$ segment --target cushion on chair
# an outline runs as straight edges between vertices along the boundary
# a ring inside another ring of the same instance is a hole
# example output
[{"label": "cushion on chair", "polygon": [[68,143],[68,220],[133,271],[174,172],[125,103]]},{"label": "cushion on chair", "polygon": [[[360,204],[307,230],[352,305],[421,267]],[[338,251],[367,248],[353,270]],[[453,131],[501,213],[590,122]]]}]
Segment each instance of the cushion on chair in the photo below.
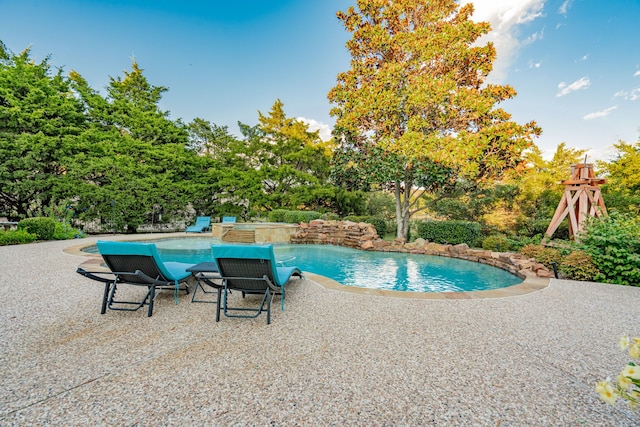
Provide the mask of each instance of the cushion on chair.
[{"label": "cushion on chair", "polygon": [[163,262],[157,250],[156,245],[152,243],[126,242],[98,241],[97,244],[99,251],[102,255],[136,255],[153,257],[158,269],[167,280],[176,281],[180,281],[192,274],[185,270],[193,265],[179,262]]},{"label": "cushion on chair", "polygon": [[277,276],[276,279],[278,285],[281,286],[287,282],[291,277],[294,273],[301,274],[301,271],[296,267],[276,267]]},{"label": "cushion on chair", "polygon": [[180,262],[163,262],[164,265],[172,277],[172,280],[181,280],[187,277],[193,273],[186,271],[186,270],[195,264],[184,263]]}]

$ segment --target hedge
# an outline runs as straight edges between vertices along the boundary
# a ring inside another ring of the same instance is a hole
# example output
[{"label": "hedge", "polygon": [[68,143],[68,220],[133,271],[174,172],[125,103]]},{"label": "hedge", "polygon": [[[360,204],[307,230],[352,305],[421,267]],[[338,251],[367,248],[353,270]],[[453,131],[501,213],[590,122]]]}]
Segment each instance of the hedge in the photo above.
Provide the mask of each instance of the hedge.
[{"label": "hedge", "polygon": [[287,211],[288,210],[279,209],[278,210],[274,210],[268,213],[268,218],[269,222],[284,222],[284,216]]},{"label": "hedge", "polygon": [[418,223],[417,230],[419,237],[429,241],[441,244],[450,244],[454,245],[464,243],[472,247],[474,242],[480,235],[481,231],[481,227],[479,223],[466,221],[452,220],[454,221],[426,221]]},{"label": "hedge", "polygon": [[37,236],[37,240],[52,240],[56,230],[56,222],[54,219],[46,217],[35,217],[33,218],[27,218],[20,221],[17,226],[17,230],[24,230]]},{"label": "hedge", "polygon": [[34,242],[38,237],[34,234],[22,229],[15,230],[0,231],[0,246],[21,244]]},{"label": "hedge", "polygon": [[270,212],[268,217],[270,222],[297,223],[304,222],[308,222],[315,219],[319,219],[323,216],[319,212],[311,211],[302,211],[280,210],[275,210]]},{"label": "hedge", "polygon": [[510,250],[510,243],[507,237],[503,235],[499,234],[495,234],[487,237],[482,241],[482,247],[484,250],[488,250],[500,252],[506,252]]}]

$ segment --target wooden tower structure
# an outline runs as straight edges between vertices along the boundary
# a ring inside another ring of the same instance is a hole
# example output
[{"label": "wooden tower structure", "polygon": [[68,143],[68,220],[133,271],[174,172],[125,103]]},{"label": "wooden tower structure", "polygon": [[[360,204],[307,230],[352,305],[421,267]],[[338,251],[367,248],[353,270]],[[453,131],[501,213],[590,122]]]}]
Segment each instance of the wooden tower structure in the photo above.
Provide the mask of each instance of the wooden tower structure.
[{"label": "wooden tower structure", "polygon": [[571,178],[561,182],[565,187],[563,196],[548,227],[542,240],[543,245],[547,243],[552,237],[554,233],[565,218],[568,217],[570,238],[576,240],[579,234],[583,229],[585,220],[589,217],[603,217],[607,215],[606,208],[599,185],[606,183],[605,179],[595,177],[593,168],[593,164],[586,163],[571,165]]}]

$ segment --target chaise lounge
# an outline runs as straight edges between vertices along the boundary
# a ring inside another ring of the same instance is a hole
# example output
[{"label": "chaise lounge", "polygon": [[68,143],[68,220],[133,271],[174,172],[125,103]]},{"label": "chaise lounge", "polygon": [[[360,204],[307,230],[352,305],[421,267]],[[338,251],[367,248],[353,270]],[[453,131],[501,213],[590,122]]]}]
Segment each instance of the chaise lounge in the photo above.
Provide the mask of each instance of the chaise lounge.
[{"label": "chaise lounge", "polygon": [[201,233],[210,229],[211,222],[211,218],[208,216],[204,216],[200,217],[197,217],[196,222],[194,225],[188,227],[185,231],[186,232]]},{"label": "chaise lounge", "polygon": [[[187,269],[193,265],[176,262],[163,262],[159,255],[155,244],[149,243],[98,241],[97,246],[106,264],[111,271],[87,271],[81,268],[77,268],[77,273],[96,281],[103,283],[105,287],[102,303],[101,314],[105,313],[107,308],[112,310],[135,311],[144,306],[148,305],[148,316],[151,317],[153,313],[153,307],[157,289],[173,289],[176,300],[179,291],[184,290],[189,294],[189,288],[187,282],[193,276]],[[148,287],[148,290],[141,301],[116,300],[117,286],[123,284]]]},{"label": "chaise lounge", "polygon": [[[218,321],[221,306],[226,317],[254,318],[260,315],[265,310],[267,314],[267,325],[271,320],[271,302],[274,295],[281,295],[282,310],[284,310],[285,286],[293,276],[302,278],[302,272],[296,267],[287,267],[277,266],[272,245],[211,245],[212,253],[223,283],[221,303],[219,297],[216,309],[216,317]],[[255,294],[262,295],[262,299],[258,308],[234,307],[229,306],[229,293],[233,290],[241,291],[243,297],[247,294]],[[249,312],[253,314],[238,314],[243,312]]]}]

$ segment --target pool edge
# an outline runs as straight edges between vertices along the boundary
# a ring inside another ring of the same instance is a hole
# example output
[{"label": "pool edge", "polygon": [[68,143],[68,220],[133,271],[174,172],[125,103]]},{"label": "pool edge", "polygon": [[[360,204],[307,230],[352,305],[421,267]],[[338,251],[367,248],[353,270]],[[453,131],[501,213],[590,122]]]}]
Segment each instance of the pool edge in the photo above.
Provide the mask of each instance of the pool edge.
[{"label": "pool edge", "polygon": [[357,294],[408,299],[451,300],[491,299],[511,297],[530,294],[547,288],[551,282],[549,278],[528,277],[521,283],[503,288],[491,290],[479,291],[457,292],[410,292],[376,289],[362,288],[351,286],[346,286],[329,278],[314,273],[304,272],[305,277],[309,280],[328,290]]},{"label": "pool edge", "polygon": [[[331,290],[356,294],[409,299],[452,300],[489,299],[511,297],[525,295],[540,291],[548,287],[551,282],[549,278],[528,277],[518,284],[499,289],[480,291],[456,292],[410,292],[363,288],[343,285],[327,277],[308,272],[303,272],[306,278],[326,289]],[[82,256],[91,264],[95,263],[96,259],[102,259],[99,255],[82,252],[83,248],[95,245],[95,241],[90,241],[64,248],[63,252],[71,255]],[[119,240],[147,240],[158,239],[157,235],[149,235],[146,239],[137,234],[130,236],[117,236]],[[184,236],[184,233],[169,233],[162,236],[168,238]],[[115,236],[104,236],[105,238]]]}]

